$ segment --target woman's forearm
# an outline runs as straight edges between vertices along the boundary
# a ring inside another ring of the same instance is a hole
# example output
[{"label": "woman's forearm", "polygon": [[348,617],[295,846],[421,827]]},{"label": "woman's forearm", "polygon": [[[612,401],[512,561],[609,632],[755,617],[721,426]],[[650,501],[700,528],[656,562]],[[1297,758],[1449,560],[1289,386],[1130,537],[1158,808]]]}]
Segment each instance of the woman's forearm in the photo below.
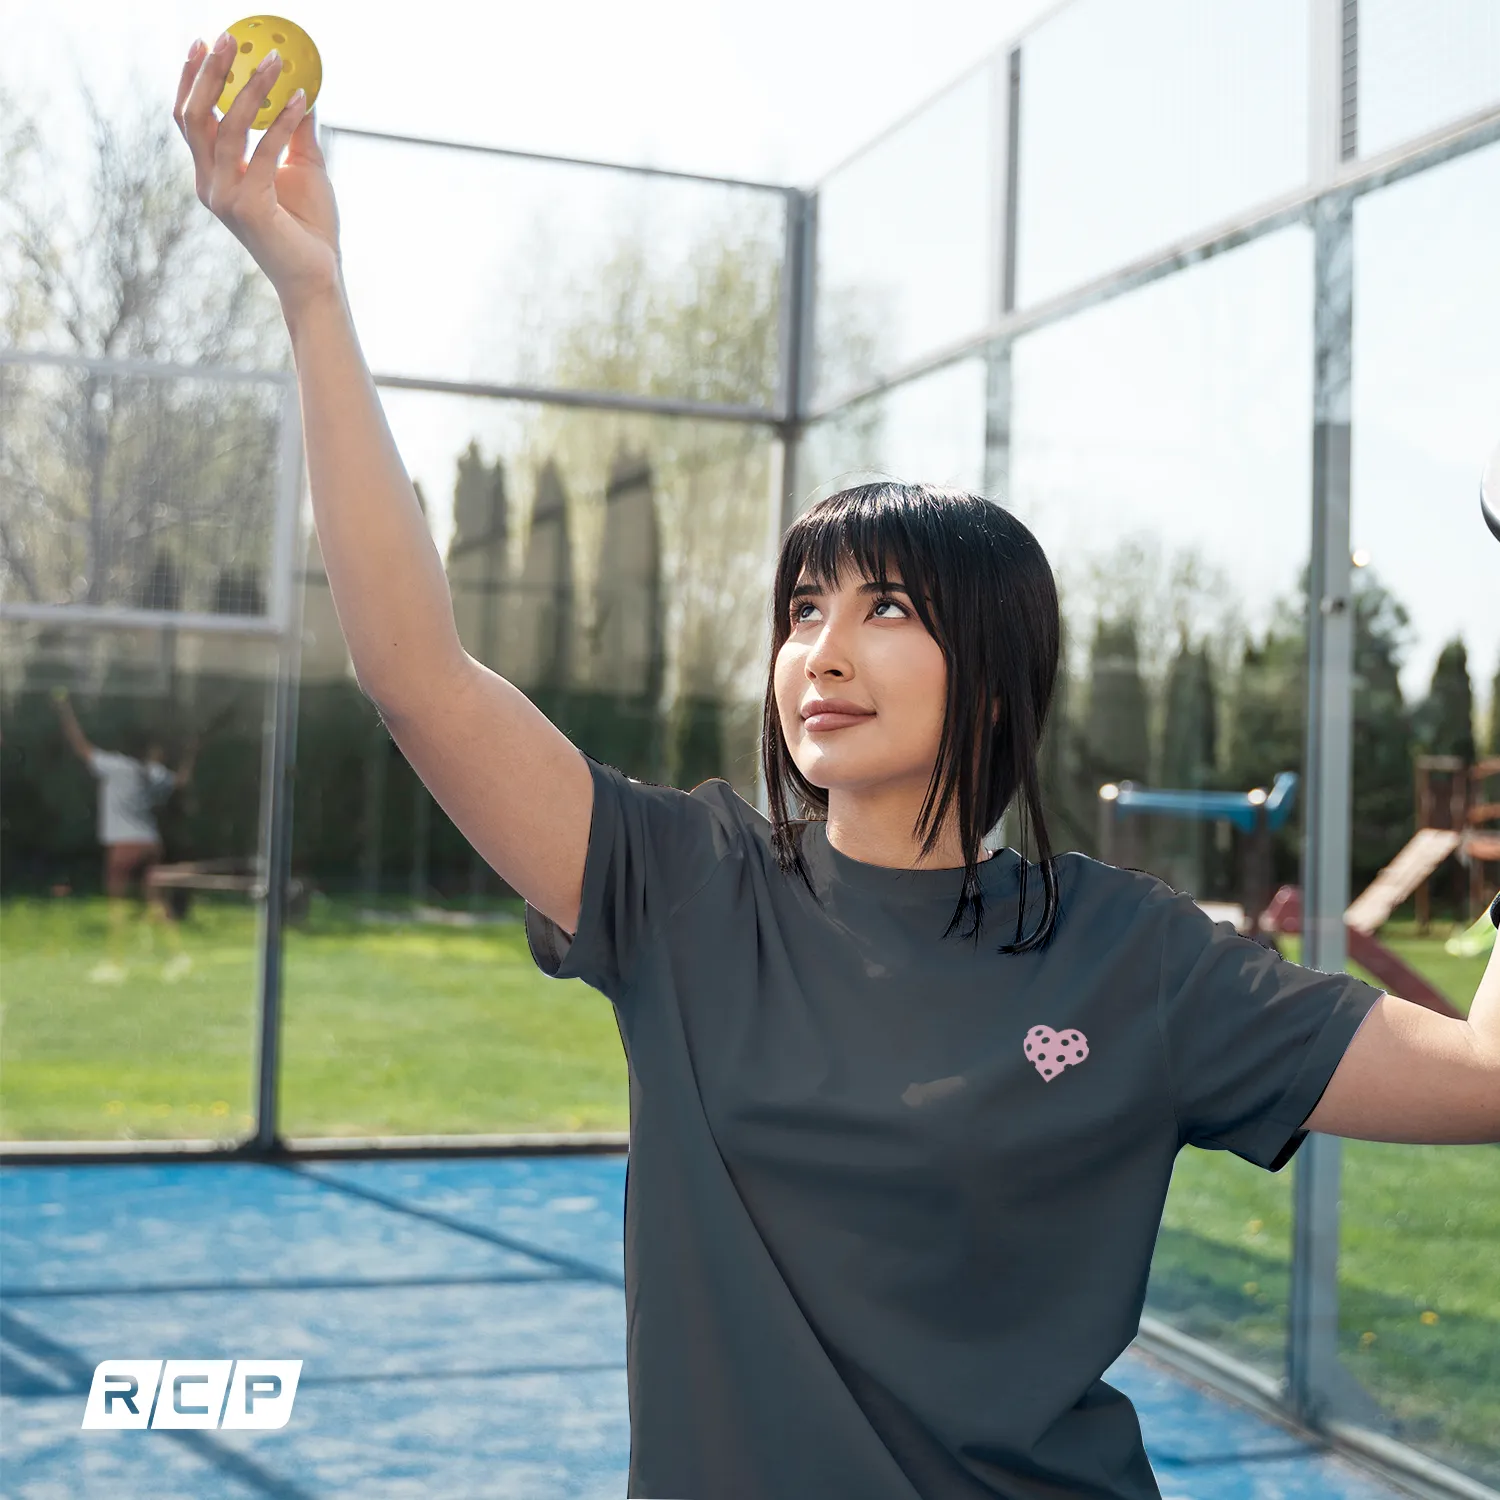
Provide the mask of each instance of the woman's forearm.
[{"label": "woman's forearm", "polygon": [[391,433],[359,345],[341,283],[284,310],[297,370],[310,492],[317,533],[334,605],[361,690],[380,707],[398,710],[431,690],[463,657],[444,568]]}]

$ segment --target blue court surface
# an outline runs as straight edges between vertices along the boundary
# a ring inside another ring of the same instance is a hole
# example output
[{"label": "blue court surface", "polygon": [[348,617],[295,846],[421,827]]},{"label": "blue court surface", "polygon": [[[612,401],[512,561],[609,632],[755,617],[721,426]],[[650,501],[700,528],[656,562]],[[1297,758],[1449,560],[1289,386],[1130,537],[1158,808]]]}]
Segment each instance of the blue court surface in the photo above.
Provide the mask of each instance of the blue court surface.
[{"label": "blue court surface", "polygon": [[[524,1497],[528,1500],[602,1500],[625,1495],[629,1442],[625,1370],[622,1238],[625,1161],[622,1156],[565,1156],[3,1168],[0,1172],[0,1490],[17,1500],[159,1497]],[[1130,1349],[1106,1375],[1135,1402],[1165,1500],[1383,1500],[1397,1493],[1243,1408],[1209,1395]],[[80,1426],[93,1367],[104,1358],[255,1358],[304,1360],[291,1421],[280,1431],[83,1431]]]}]

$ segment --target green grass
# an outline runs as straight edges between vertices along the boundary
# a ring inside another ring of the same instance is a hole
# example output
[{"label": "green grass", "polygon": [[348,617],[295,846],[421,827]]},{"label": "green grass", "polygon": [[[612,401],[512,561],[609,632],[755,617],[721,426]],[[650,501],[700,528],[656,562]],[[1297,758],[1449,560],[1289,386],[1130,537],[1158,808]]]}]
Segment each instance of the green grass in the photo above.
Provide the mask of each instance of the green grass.
[{"label": "green grass", "polygon": [[[1345,1140],[1342,1149],[1339,1338],[1342,1361],[1399,1424],[1401,1439],[1484,1482],[1500,1485],[1500,1149],[1493,1145],[1425,1146]],[[1277,1377],[1283,1375],[1295,1165],[1271,1175],[1227,1153],[1188,1148],[1179,1155],[1152,1266],[1147,1311]],[[1442,950],[1452,926],[1435,921],[1426,939],[1415,936],[1415,921],[1392,921],[1379,938],[1444,992],[1465,1014],[1488,958],[1453,958]],[[1297,938],[1284,938],[1283,951],[1295,962],[1301,953]],[[1373,976],[1351,963],[1350,971],[1382,989]]]},{"label": "green grass", "polygon": [[[549,980],[531,963],[520,922],[470,929],[359,923],[351,903],[318,900],[307,926],[286,931],[280,1117],[282,1133],[295,1136],[619,1129],[628,1127],[627,1076],[619,1037],[608,1001],[580,982]],[[245,903],[198,901],[182,932],[194,969],[174,985],[162,982],[165,941],[158,935],[154,957],[144,950],[148,928],[133,918],[125,949],[129,977],[119,985],[91,983],[86,976],[105,950],[105,917],[102,899],[9,900],[0,919],[0,989],[4,1028],[0,1040],[0,1137],[11,1139],[243,1137],[252,1123],[258,967],[256,914]]]},{"label": "green grass", "polygon": [[[305,1136],[627,1128],[627,1070],[607,1000],[577,981],[549,981],[531,963],[520,922],[470,929],[362,924],[351,902],[317,900],[307,925],[286,932],[281,1123],[283,1134]],[[8,900],[0,912],[0,1136],[10,1139],[241,1137],[250,1127],[256,1045],[257,931],[253,909],[232,899],[198,902],[182,932],[195,969],[175,985],[162,983],[163,940],[149,962],[140,945],[146,928],[131,923],[129,980],[118,986],[92,985],[85,976],[104,949],[104,903],[98,899]],[[1348,1141],[1343,1144],[1340,1341],[1346,1363],[1423,1450],[1493,1484],[1500,1478],[1500,1148],[1409,1146]],[[1274,1176],[1224,1153],[1187,1149],[1179,1157],[1152,1268],[1147,1310],[1277,1376],[1283,1369],[1294,1166]],[[1445,955],[1446,923],[1418,939],[1410,922],[1391,922],[1380,937],[1466,1010],[1487,961]]]}]

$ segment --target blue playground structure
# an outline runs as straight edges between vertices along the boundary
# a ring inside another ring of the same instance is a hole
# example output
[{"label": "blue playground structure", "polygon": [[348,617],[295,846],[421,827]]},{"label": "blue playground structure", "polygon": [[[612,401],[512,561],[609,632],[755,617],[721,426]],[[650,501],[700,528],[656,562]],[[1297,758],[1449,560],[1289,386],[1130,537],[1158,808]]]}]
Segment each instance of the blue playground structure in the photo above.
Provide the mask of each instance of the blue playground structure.
[{"label": "blue playground structure", "polygon": [[1269,792],[1259,786],[1243,793],[1214,790],[1176,790],[1144,788],[1129,780],[1102,786],[1099,792],[1099,842],[1103,861],[1134,869],[1140,865],[1139,814],[1157,814],[1183,820],[1227,821],[1249,835],[1239,882],[1244,910],[1242,933],[1257,938],[1261,931],[1259,919],[1274,897],[1270,836],[1288,822],[1300,778],[1292,771],[1278,772]]}]

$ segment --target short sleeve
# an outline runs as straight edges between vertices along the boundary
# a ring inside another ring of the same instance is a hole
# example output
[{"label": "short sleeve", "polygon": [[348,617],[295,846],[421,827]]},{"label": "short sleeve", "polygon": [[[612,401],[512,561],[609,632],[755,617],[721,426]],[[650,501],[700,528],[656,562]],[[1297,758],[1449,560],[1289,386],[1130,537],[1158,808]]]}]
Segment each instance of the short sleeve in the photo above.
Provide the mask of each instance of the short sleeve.
[{"label": "short sleeve", "polygon": [[524,925],[532,958],[544,973],[554,978],[579,978],[617,1002],[635,981],[641,957],[672,914],[703,887],[736,841],[731,788],[722,780],[707,781],[691,792],[634,780],[582,752],[593,777],[594,800],[586,855],[577,932],[571,935],[527,902]]},{"label": "short sleeve", "polygon": [[1296,964],[1238,932],[1230,922],[1212,920],[1191,897],[1162,884],[1160,898],[1148,898],[1146,910],[1154,910],[1163,927],[1158,1015],[1182,1142],[1208,1149],[1227,1150],[1274,1173],[1297,1152],[1308,1132],[1300,1128],[1321,1097],[1355,1033],[1382,992],[1354,976],[1320,971]]},{"label": "short sleeve", "polygon": [[90,751],[88,763],[91,770],[97,775],[104,775],[117,770],[129,763],[129,758],[119,753],[95,748]]}]

